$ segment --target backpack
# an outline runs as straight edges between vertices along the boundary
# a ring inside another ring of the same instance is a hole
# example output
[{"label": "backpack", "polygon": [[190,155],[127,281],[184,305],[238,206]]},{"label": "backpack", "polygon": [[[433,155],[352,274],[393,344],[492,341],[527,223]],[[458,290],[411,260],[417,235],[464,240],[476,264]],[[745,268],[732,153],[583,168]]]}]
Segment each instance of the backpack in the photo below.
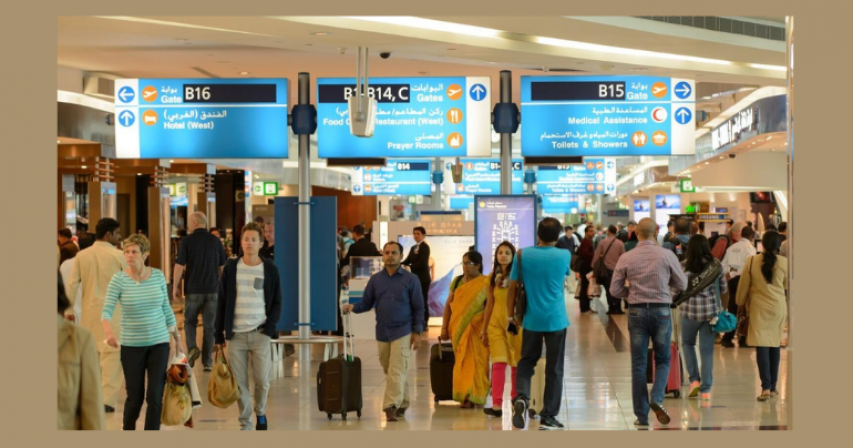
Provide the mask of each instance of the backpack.
[{"label": "backpack", "polygon": [[716,235],[711,237],[709,241],[710,248],[713,250],[719,238],[725,238],[727,243],[726,248],[727,250],[731,245],[731,241],[727,234],[718,234]]},{"label": "backpack", "polygon": [[676,239],[672,241],[672,250],[677,257],[680,263],[682,261],[686,258],[686,253],[687,249],[686,244],[682,243],[681,241]]}]

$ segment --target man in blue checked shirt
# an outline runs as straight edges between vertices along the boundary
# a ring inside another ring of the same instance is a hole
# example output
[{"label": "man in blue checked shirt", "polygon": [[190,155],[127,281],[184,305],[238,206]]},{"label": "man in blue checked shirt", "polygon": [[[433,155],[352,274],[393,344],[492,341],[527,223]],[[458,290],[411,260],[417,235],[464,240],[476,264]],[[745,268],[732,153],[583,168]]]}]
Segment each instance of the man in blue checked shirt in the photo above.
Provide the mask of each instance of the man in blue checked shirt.
[{"label": "man in blue checked shirt", "polygon": [[383,401],[383,407],[387,421],[396,421],[403,416],[410,404],[410,395],[407,383],[407,374],[412,351],[418,349],[425,323],[424,318],[424,301],[420,282],[417,276],[401,268],[403,246],[396,242],[387,242],[383,248],[383,261],[385,269],[375,274],[370,278],[359,303],[346,305],[343,309],[344,313],[354,312],[361,313],[376,309],[376,338],[378,342],[380,362],[387,377],[386,389]]}]

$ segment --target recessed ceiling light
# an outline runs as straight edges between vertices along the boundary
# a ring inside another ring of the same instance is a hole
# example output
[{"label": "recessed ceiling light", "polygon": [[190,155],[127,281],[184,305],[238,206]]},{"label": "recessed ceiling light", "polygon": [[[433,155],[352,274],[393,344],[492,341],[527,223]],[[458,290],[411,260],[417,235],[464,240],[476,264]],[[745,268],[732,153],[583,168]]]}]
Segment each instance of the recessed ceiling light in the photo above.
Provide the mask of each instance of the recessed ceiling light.
[{"label": "recessed ceiling light", "polygon": [[260,179],[259,175],[254,175],[255,180],[256,179]]},{"label": "recessed ceiling light", "polygon": [[137,176],[141,176],[143,174],[141,173],[137,173]]},{"label": "recessed ceiling light", "polygon": [[81,168],[83,169],[87,169],[87,166],[86,165],[82,165]]},{"label": "recessed ceiling light", "polygon": [[59,140],[57,140],[58,145],[60,143],[62,142]]},{"label": "recessed ceiling light", "polygon": [[309,34],[317,36],[327,36],[332,34],[333,33],[325,32],[314,32]]},{"label": "recessed ceiling light", "polygon": [[170,163],[175,163],[175,161],[174,160],[170,160]]},{"label": "recessed ceiling light", "polygon": [[239,73],[242,75],[249,75],[250,73],[251,72],[244,71]]},{"label": "recessed ceiling light", "polygon": [[706,161],[705,164],[705,165],[709,165],[711,163]]},{"label": "recessed ceiling light", "polygon": [[175,40],[178,42],[186,42],[189,40],[185,38],[176,38]]}]

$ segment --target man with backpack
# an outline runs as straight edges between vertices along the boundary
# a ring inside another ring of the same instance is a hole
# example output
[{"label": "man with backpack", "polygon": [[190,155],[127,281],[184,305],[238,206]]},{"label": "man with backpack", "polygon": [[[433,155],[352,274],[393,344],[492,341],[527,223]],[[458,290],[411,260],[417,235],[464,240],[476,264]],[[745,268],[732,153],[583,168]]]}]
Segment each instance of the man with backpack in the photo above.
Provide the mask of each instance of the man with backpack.
[{"label": "man with backpack", "polygon": [[594,271],[598,271],[599,265],[599,260],[601,260],[607,272],[606,278],[603,278],[601,283],[605,288],[608,304],[608,315],[620,315],[625,314],[621,305],[621,299],[614,296],[610,293],[610,281],[620,256],[625,253],[624,243],[616,237],[617,230],[616,226],[610,225],[607,231],[606,238],[596,249],[593,261]]},{"label": "man with backpack", "polygon": [[686,255],[687,245],[690,238],[690,221],[684,217],[679,217],[674,223],[675,235],[670,237],[668,240],[665,239],[664,247],[674,252],[680,262]]},{"label": "man with backpack", "polygon": [[[728,282],[728,289],[730,292],[728,307],[730,313],[737,315],[738,307],[734,299],[737,293],[740,277],[745,267],[744,265],[749,257],[756,255],[756,250],[751,240],[756,232],[744,222],[740,221],[734,224],[730,234],[731,238],[734,242],[727,251],[722,262],[722,268]],[[721,345],[727,348],[731,348],[735,347],[733,340],[737,331],[735,330],[725,334],[721,341]],[[739,339],[739,347],[745,347],[747,346],[744,336]]]},{"label": "man with backpack", "polygon": [[[565,228],[565,234],[561,236],[556,245],[557,248],[567,250],[573,257],[580,244],[580,241],[574,231],[574,227],[568,224]],[[574,292],[576,286],[574,276],[570,273],[565,279],[564,286],[570,293]]]}]

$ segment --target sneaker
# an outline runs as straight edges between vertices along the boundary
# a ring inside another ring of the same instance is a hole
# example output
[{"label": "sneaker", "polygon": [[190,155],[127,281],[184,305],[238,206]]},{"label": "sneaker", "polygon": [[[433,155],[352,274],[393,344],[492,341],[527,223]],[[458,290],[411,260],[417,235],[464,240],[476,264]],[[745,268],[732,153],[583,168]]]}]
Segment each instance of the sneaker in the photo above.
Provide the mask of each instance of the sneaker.
[{"label": "sneaker", "polygon": [[735,345],[732,341],[723,339],[721,342],[721,346],[727,348],[734,348],[735,346]]},{"label": "sneaker", "polygon": [[384,410],[386,418],[387,421],[392,422],[398,421],[397,414],[397,409],[395,405],[391,407]]},{"label": "sneaker", "polygon": [[697,397],[699,395],[699,391],[701,384],[699,381],[695,381],[691,383],[689,391],[688,397],[693,398]]},{"label": "sneaker", "polygon": [[200,350],[196,347],[192,347],[194,348],[189,349],[187,355],[187,357],[190,367],[193,368],[196,361],[200,356],[201,355]]},{"label": "sneaker", "polygon": [[115,412],[115,408],[111,406],[107,405],[104,406],[105,410],[105,413],[113,413]]},{"label": "sneaker", "polygon": [[771,399],[771,394],[769,390],[763,390],[760,396],[757,397],[757,400],[760,401],[767,401],[770,397]]},{"label": "sneaker", "polygon": [[641,429],[648,429],[649,427],[649,423],[647,422],[641,422],[638,418],[636,421],[635,419],[634,426],[635,426]]},{"label": "sneaker", "polygon": [[265,415],[261,415],[263,416],[257,416],[257,421],[256,430],[262,431],[266,431],[268,428],[267,420]]},{"label": "sneaker", "polygon": [[711,399],[711,394],[709,393],[701,393],[700,398],[704,401],[710,401]]},{"label": "sneaker", "polygon": [[212,370],[212,366],[204,366],[203,370],[205,371],[203,372],[211,372]]},{"label": "sneaker", "polygon": [[396,416],[399,418],[404,418],[405,416],[405,414],[408,408],[401,407],[396,410]]},{"label": "sneaker", "polygon": [[775,390],[771,390],[770,393],[770,397],[773,398],[777,397],[779,396],[779,392]]},{"label": "sneaker", "polygon": [[653,402],[649,405],[654,412],[658,420],[661,424],[665,425],[669,424],[671,419],[666,410],[662,405]]},{"label": "sneaker", "polygon": [[540,430],[561,430],[565,429],[563,424],[562,424],[553,417],[547,416],[540,416]]},{"label": "sneaker", "polygon": [[502,410],[500,409],[488,408],[484,408],[484,413],[488,416],[500,418],[502,417]]},{"label": "sneaker", "polygon": [[527,402],[523,399],[517,399],[513,404],[513,413],[512,422],[514,427],[518,429],[522,429],[526,426],[528,415],[528,406]]}]

